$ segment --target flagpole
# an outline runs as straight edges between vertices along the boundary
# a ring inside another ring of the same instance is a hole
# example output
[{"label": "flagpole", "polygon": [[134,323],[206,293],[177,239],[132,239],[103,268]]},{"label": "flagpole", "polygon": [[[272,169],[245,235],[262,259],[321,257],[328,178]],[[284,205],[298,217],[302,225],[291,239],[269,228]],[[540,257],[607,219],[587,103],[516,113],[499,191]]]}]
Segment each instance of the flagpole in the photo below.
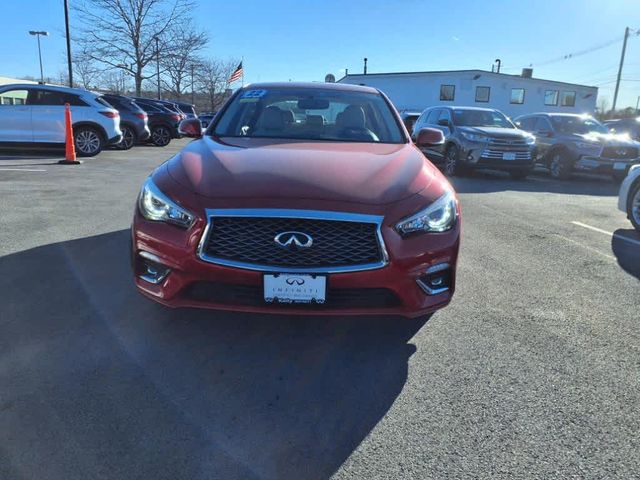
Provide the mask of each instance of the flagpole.
[{"label": "flagpole", "polygon": [[244,87],[244,57],[241,57],[242,73],[242,77],[241,84],[242,82],[242,87]]}]

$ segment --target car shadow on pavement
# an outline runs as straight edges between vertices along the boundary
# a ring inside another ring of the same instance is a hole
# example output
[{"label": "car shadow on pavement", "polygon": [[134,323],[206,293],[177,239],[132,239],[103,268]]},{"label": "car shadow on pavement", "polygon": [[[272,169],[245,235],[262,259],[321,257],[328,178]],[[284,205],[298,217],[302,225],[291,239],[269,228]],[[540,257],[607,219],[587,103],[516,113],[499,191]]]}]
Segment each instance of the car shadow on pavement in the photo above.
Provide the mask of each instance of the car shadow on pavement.
[{"label": "car shadow on pavement", "polygon": [[614,232],[612,239],[612,250],[617,259],[618,263],[623,270],[639,279],[640,279],[640,248],[637,243],[627,241],[623,238],[628,238],[640,243],[640,235],[635,229],[619,229]]},{"label": "car shadow on pavement", "polygon": [[139,295],[134,289],[128,262],[128,230],[52,244],[0,257],[0,478],[151,478],[155,479],[266,478],[329,478],[390,409],[405,384],[409,360],[416,347],[408,342],[427,320],[371,317],[350,318],[255,315],[207,311],[166,309]]},{"label": "car shadow on pavement", "polygon": [[525,179],[521,180],[513,180],[506,172],[478,170],[470,172],[465,176],[449,178],[457,193],[490,193],[504,191],[531,192],[542,192],[575,195],[610,196],[617,196],[619,191],[619,185],[612,181],[610,177],[577,174],[568,180],[556,180],[551,178],[545,173],[541,171],[536,171]]}]

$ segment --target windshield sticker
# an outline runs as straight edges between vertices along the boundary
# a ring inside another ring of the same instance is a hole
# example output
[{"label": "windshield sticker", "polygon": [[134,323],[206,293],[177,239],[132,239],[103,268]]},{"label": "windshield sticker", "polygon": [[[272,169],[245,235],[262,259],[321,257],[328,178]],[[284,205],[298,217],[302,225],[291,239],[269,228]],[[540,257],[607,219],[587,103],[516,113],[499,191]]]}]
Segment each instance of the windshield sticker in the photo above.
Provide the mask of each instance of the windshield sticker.
[{"label": "windshield sticker", "polygon": [[267,94],[267,90],[249,90],[244,93],[243,94],[241,98],[243,99],[254,98],[258,99],[263,97],[263,96]]}]

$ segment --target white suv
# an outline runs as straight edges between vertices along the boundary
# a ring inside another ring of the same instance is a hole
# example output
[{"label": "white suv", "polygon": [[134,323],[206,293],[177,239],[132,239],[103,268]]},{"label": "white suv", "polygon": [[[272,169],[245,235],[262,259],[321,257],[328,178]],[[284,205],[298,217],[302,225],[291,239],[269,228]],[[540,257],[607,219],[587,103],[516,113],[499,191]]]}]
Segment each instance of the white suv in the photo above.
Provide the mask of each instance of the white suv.
[{"label": "white suv", "polygon": [[12,84],[0,87],[0,146],[21,146],[38,144],[45,146],[58,146],[65,143],[65,133],[64,104],[69,103],[71,107],[74,137],[76,151],[79,156],[93,156],[98,154],[104,146],[118,143],[121,139],[120,120],[118,112],[97,94],[85,90],[47,85],[25,84]]}]

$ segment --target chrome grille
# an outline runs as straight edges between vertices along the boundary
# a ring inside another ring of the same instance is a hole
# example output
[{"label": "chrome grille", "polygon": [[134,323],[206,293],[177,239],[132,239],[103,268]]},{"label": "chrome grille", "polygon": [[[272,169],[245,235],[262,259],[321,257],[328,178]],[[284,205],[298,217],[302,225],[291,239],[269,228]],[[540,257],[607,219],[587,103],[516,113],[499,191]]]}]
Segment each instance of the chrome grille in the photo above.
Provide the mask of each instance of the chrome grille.
[{"label": "chrome grille", "polygon": [[516,139],[492,139],[484,150],[481,156],[483,158],[499,160],[503,160],[503,153],[510,152],[515,153],[515,160],[531,160],[531,147],[524,140]]},{"label": "chrome grille", "polygon": [[[199,253],[201,259],[212,263],[264,271],[287,271],[332,272],[365,270],[380,267],[386,264],[386,255],[380,232],[381,217],[346,213],[285,210],[229,210],[209,211],[209,224],[200,244]],[[276,243],[275,238],[278,234],[291,231],[304,233],[313,238],[311,248],[284,248]]]}]

